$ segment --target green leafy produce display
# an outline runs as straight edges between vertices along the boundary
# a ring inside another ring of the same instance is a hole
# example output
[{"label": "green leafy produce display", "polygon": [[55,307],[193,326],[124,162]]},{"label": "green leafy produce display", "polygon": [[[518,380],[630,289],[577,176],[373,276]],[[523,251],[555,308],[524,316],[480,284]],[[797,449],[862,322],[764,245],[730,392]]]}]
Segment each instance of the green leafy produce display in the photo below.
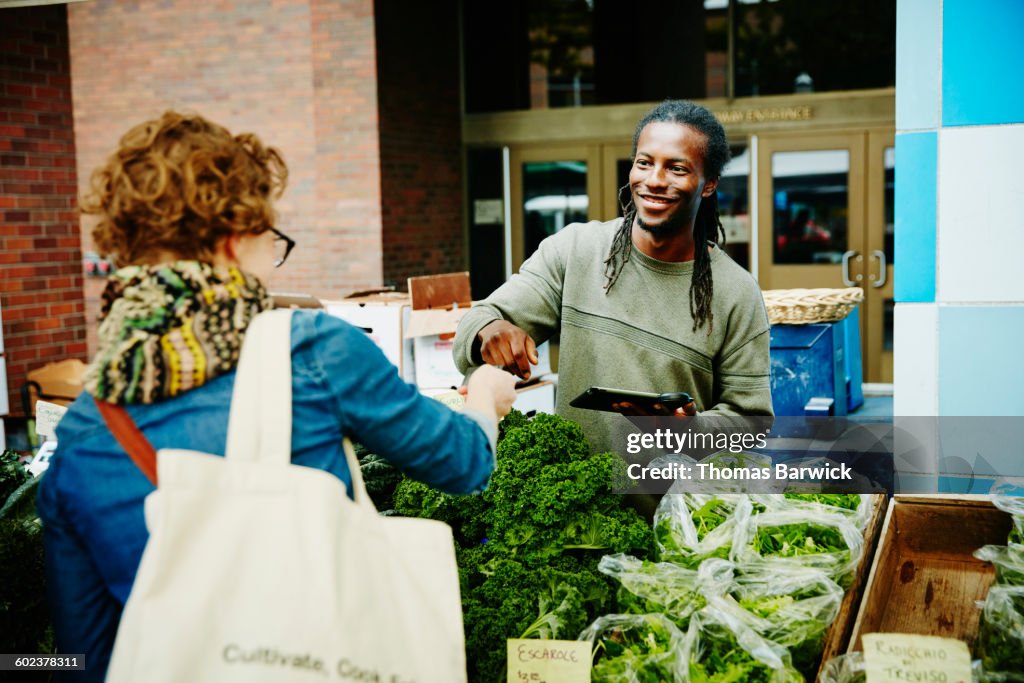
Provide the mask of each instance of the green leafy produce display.
[{"label": "green leafy produce display", "polygon": [[736,610],[722,598],[712,597],[706,607],[691,620],[688,636],[690,641],[685,651],[689,653],[689,682],[694,683],[800,683],[805,679],[792,665],[790,655],[785,648],[760,636],[745,623],[745,617],[736,615]]},{"label": "green leafy produce display", "polygon": [[[599,571],[618,580],[620,584],[617,595],[618,609],[622,613],[641,614],[662,613],[683,631],[688,627],[690,616],[705,605],[704,593],[708,591],[710,580],[702,577],[695,571],[669,563],[656,563],[623,555],[608,555],[602,558],[598,566]],[[726,584],[731,577],[731,563],[721,562],[726,568],[727,576],[716,580]]]},{"label": "green leafy produce display", "polygon": [[591,674],[591,683],[663,683],[684,680],[680,654],[684,646],[684,633],[662,614],[625,615],[612,614],[599,618],[578,638],[594,644],[595,661]]},{"label": "green leafy produce display", "polygon": [[1018,496],[997,495],[992,498],[993,504],[999,509],[1011,515],[1013,523],[1013,526],[1008,538],[1008,543],[1024,544],[1024,497]]},{"label": "green leafy produce display", "polygon": [[1011,542],[1006,546],[986,545],[974,552],[974,556],[979,559],[990,562],[996,567],[996,584],[1019,586],[1024,586],[1024,545]]},{"label": "green leafy produce display", "polygon": [[822,668],[818,683],[865,683],[867,679],[863,654],[859,651],[831,658]]},{"label": "green leafy produce display", "polygon": [[15,653],[51,653],[55,650],[46,597],[42,525],[34,507],[39,478],[26,478],[17,472],[16,477],[22,481],[21,485],[6,497],[6,502],[0,508],[0,652]]},{"label": "green leafy produce display", "polygon": [[844,593],[843,589],[820,570],[804,567],[793,567],[784,572],[775,571],[770,564],[752,564],[742,568],[733,581],[730,594],[742,608],[764,622],[752,624],[756,631],[768,639],[789,648],[794,666],[812,680],[821,659],[826,633],[839,612]]},{"label": "green leafy produce display", "polygon": [[611,453],[592,455],[579,425],[556,416],[541,414],[528,421],[515,411],[501,423],[496,468],[486,491],[479,496],[449,496],[405,478],[395,491],[395,508],[399,515],[440,519],[452,526],[457,547],[466,637],[469,680],[491,683],[505,680],[505,639],[519,637],[572,638],[597,617],[614,609],[613,583],[597,571],[598,562],[605,553],[629,553],[647,557],[654,550],[651,527],[628,504],[626,497],[612,493],[616,484],[625,478],[625,464]]},{"label": "green leafy produce display", "polygon": [[1016,675],[1018,681],[1024,669],[1024,587],[995,585],[990,589],[983,608],[977,644],[977,649],[986,673],[999,672]]},{"label": "green leafy produce display", "polygon": [[827,512],[815,512],[799,509],[768,511],[739,521],[742,543],[737,543],[733,554],[743,562],[770,560],[780,563],[780,572],[785,565],[813,567],[824,571],[845,589],[849,584],[863,551],[863,535],[845,516]]},{"label": "green leafy produce display", "polygon": [[814,502],[823,505],[853,511],[857,510],[861,506],[862,497],[858,494],[839,494],[817,493],[796,493],[790,492],[784,494],[785,499],[803,502]]},{"label": "green leafy produce display", "polygon": [[359,462],[361,474],[367,491],[377,510],[386,513],[394,508],[394,494],[398,484],[403,478],[402,473],[392,464],[380,456],[371,452],[365,447],[360,444],[354,444],[354,449]]},{"label": "green leafy produce display", "polygon": [[[724,494],[716,495],[684,493],[665,495],[660,501],[654,517],[654,531],[658,552],[658,559],[664,562],[672,562],[686,567],[695,568],[708,558],[727,559],[730,555],[738,520],[749,516],[753,509],[749,497],[736,494]],[[737,515],[737,507],[745,511],[744,515]]]},{"label": "green leafy produce display", "polygon": [[21,462],[19,453],[6,448],[0,455],[0,506],[6,501],[11,494],[32,477]]}]

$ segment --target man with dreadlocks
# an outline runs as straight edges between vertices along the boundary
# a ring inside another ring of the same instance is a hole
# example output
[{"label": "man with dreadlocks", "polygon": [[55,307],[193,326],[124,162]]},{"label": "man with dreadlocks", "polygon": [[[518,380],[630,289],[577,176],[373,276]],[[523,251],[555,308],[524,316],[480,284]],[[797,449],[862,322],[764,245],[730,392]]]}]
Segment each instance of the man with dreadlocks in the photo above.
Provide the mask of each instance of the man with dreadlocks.
[{"label": "man with dreadlocks", "polygon": [[639,121],[633,139],[633,164],[629,177],[629,196],[622,220],[571,225],[547,239],[512,278],[464,316],[457,331],[454,353],[457,366],[464,372],[483,364],[500,366],[528,379],[531,364],[537,364],[536,346],[560,330],[558,413],[581,423],[595,450],[622,450],[613,443],[615,415],[571,408],[568,402],[592,385],[648,392],[687,391],[696,401],[677,411],[681,415],[773,415],[769,384],[769,325],[758,283],[718,247],[723,237],[715,189],[730,152],[722,126],[708,110],[691,102],[668,100],[654,108]]}]

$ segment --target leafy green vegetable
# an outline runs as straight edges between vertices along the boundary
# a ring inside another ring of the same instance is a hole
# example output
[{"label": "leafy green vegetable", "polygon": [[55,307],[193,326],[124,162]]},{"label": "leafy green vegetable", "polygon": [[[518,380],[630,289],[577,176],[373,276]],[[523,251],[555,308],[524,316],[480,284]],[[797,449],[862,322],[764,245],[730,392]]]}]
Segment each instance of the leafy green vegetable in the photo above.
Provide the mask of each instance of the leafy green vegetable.
[{"label": "leafy green vegetable", "polygon": [[768,626],[756,629],[768,639],[790,648],[794,664],[803,670],[808,663],[817,668],[823,636],[838,614],[844,593],[843,589],[824,572],[813,568],[793,567],[781,572],[769,562],[761,565],[746,565],[735,578],[730,594],[747,611],[765,621]]},{"label": "leafy green vegetable", "polygon": [[752,508],[750,498],[744,495],[726,494],[715,496],[704,494],[666,494],[659,503],[654,520],[654,532],[660,561],[676,563],[689,568],[695,568],[708,558],[728,559],[732,550],[733,532],[739,519],[750,515]]},{"label": "leafy green vegetable", "polygon": [[841,552],[849,549],[837,528],[821,526],[815,524],[801,523],[759,528],[754,537],[752,548],[763,557],[777,556],[782,557],[792,557],[830,552]]},{"label": "leafy green vegetable", "polygon": [[1024,671],[1024,587],[996,585],[991,588],[984,604],[978,638],[978,652],[986,672],[1002,672],[1018,674]]},{"label": "leafy green vegetable", "polygon": [[376,508],[383,513],[394,508],[394,496],[397,486],[403,479],[402,473],[392,464],[380,456],[371,452],[365,447],[360,444],[354,444],[354,449],[359,462],[361,475],[368,493]]},{"label": "leafy green vegetable", "polygon": [[599,619],[579,637],[594,643],[596,660],[591,673],[591,683],[661,683],[679,680],[679,659],[682,634],[661,614],[639,615],[608,615]]},{"label": "leafy green vegetable", "polygon": [[790,493],[783,494],[786,499],[795,500],[806,502],[815,502],[820,504],[852,511],[857,510],[861,503],[861,496],[858,494],[839,494],[817,493]]},{"label": "leafy green vegetable", "polygon": [[689,647],[689,680],[693,683],[775,683],[782,681],[797,683],[803,681],[803,677],[790,665],[789,654],[780,646],[757,636],[750,629],[719,609],[720,600],[715,600],[716,606],[710,606],[691,622],[689,637],[694,641]]},{"label": "leafy green vegetable", "polygon": [[735,552],[740,563],[765,560],[778,564],[776,571],[786,571],[786,568],[809,567],[821,570],[844,588],[849,585],[863,549],[863,537],[850,519],[839,513],[822,510],[798,509],[770,510],[751,517],[742,525]]},{"label": "leafy green vegetable", "polygon": [[974,552],[974,557],[992,563],[996,569],[996,583],[1001,585],[1024,586],[1024,545],[1010,542],[1008,546],[986,545]]},{"label": "leafy green vegetable", "polygon": [[620,584],[617,595],[618,610],[623,613],[639,614],[662,613],[683,630],[687,628],[690,616],[705,605],[700,578],[696,572],[670,563],[656,563],[623,555],[603,556],[598,566],[599,571],[617,579]]},{"label": "leafy green vegetable", "polygon": [[0,506],[0,652],[15,652],[52,653],[55,649],[46,596],[42,526],[35,508],[35,497],[40,476],[26,481],[6,498],[6,503]]},{"label": "leafy green vegetable", "polygon": [[651,553],[654,540],[649,526],[613,488],[626,467],[618,457],[608,453],[592,455],[578,424],[544,413],[529,421],[513,411],[501,424],[496,467],[486,492],[478,496],[449,496],[406,478],[396,488],[395,509],[402,515],[438,519],[452,526],[460,572],[470,680],[486,683],[505,681],[505,639],[517,637],[573,638],[594,618],[611,610],[613,603],[612,582],[597,571],[598,559],[607,552]]},{"label": "leafy green vegetable", "polygon": [[20,460],[20,454],[10,449],[5,449],[0,456],[0,506],[16,490],[32,477]]}]

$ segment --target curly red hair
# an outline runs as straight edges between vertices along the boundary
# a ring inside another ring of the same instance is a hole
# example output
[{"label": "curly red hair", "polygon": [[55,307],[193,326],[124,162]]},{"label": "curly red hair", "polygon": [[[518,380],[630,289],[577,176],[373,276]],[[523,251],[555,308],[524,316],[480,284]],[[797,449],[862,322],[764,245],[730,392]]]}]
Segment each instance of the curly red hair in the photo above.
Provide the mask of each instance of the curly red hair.
[{"label": "curly red hair", "polygon": [[82,212],[101,218],[92,233],[96,248],[119,266],[147,262],[168,251],[181,259],[210,260],[220,239],[235,233],[261,233],[274,225],[276,216],[271,200],[282,195],[289,174],[279,151],[272,147],[265,147],[257,136],[248,132],[233,137],[225,128],[198,115],[167,111],[160,118],[135,125],[121,139],[118,147],[92,175],[90,193],[82,200]]}]

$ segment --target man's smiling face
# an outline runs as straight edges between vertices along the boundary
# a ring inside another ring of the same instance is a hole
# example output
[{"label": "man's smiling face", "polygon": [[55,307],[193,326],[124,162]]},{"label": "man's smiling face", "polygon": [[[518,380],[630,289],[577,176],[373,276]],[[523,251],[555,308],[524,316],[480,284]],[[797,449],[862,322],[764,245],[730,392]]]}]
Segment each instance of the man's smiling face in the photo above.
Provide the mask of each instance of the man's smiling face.
[{"label": "man's smiling face", "polygon": [[716,190],[717,180],[707,181],[704,175],[704,151],[707,141],[703,134],[688,126],[670,122],[653,122],[644,127],[637,141],[637,148],[629,178],[633,202],[636,209],[636,222],[639,227],[659,237],[677,234],[691,226],[703,197],[709,196]]}]

